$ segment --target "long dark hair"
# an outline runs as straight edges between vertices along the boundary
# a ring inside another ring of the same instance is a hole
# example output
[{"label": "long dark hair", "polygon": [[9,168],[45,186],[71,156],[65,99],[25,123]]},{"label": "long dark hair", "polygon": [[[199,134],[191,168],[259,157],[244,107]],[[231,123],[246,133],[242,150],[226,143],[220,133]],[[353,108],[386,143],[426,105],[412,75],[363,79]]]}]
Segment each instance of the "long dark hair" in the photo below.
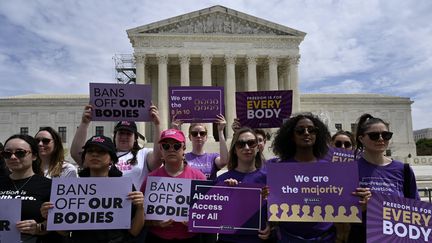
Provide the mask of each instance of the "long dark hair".
[{"label": "long dark hair", "polygon": [[389,124],[380,118],[374,117],[368,113],[364,113],[366,114],[361,115],[357,122],[357,127],[355,136],[356,140],[356,144],[357,144],[355,152],[355,157],[356,159],[356,155],[364,150],[364,146],[361,142],[359,138],[360,136],[364,136],[365,133],[369,128],[372,125],[380,123],[384,124],[389,131]]},{"label": "long dark hair", "polygon": [[277,132],[274,140],[272,144],[273,151],[275,155],[279,156],[281,160],[286,160],[290,159],[294,157],[296,153],[296,145],[294,141],[294,130],[298,122],[303,119],[308,119],[312,121],[314,125],[318,130],[315,143],[313,146],[313,153],[316,158],[323,158],[327,154],[328,150],[328,146],[330,139],[330,134],[326,125],[316,116],[311,113],[307,112],[308,113],[301,113],[294,116],[284,123]]},{"label": "long dark hair", "polygon": [[[129,164],[133,165],[137,164],[137,155],[139,151],[139,150],[143,149],[140,146],[138,142],[138,134],[134,133],[134,143],[132,149],[130,151],[132,154],[133,155],[132,158],[127,161]],[[114,144],[116,145],[115,140],[116,142],[116,136],[118,131],[115,131],[113,139]]]},{"label": "long dark hair", "polygon": [[15,134],[8,138],[5,142],[5,147],[8,142],[9,141],[13,139],[20,139],[24,141],[30,145],[31,150],[32,154],[37,158],[32,162],[32,169],[34,173],[39,175],[43,175],[43,173],[41,167],[41,161],[39,155],[39,148],[36,140],[32,137],[28,135],[20,134]]},{"label": "long dark hair", "polygon": [[[232,170],[236,168],[238,165],[238,157],[236,153],[236,150],[235,145],[238,140],[240,135],[244,133],[248,132],[253,134],[256,140],[257,140],[257,136],[256,134],[251,128],[247,127],[242,127],[234,133],[232,141],[230,146],[229,155],[228,166],[228,170]],[[258,151],[255,157],[255,166],[257,169],[261,168],[264,160],[263,157],[262,153],[258,150]]]},{"label": "long dark hair", "polygon": [[42,131],[46,131],[47,132],[52,136],[54,144],[54,148],[51,156],[50,157],[48,172],[48,174],[52,177],[59,177],[62,171],[62,169],[63,163],[65,159],[64,154],[64,150],[60,135],[51,127],[41,127],[35,136],[35,138],[37,134]]}]

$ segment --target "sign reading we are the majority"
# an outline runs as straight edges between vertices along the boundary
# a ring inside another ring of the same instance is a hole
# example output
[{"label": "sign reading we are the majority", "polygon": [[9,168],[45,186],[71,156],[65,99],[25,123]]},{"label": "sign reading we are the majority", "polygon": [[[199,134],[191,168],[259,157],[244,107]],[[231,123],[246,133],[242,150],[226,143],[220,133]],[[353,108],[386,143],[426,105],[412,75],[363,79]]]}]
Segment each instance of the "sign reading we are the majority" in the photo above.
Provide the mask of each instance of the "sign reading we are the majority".
[{"label": "sign reading we are the majority", "polygon": [[150,121],[149,110],[151,103],[151,85],[127,84],[90,83],[90,103],[93,107],[92,114],[92,120],[97,121]]},{"label": "sign reading we are the majority", "polygon": [[54,208],[48,212],[47,227],[48,230],[79,230],[102,229],[129,229],[131,224],[131,200],[128,199],[128,194],[132,189],[132,182],[130,177],[111,177],[101,178],[93,177],[91,178],[53,178],[50,201],[54,204]]},{"label": "sign reading we are the majority", "polygon": [[191,179],[150,176],[147,178],[144,199],[144,205],[146,220],[173,220],[179,222],[187,221],[188,217],[190,200]]},{"label": "sign reading we are the majority", "polygon": [[216,116],[220,114],[224,115],[224,91],[223,87],[214,87],[193,86],[189,87],[169,87],[169,103],[171,116],[176,116],[177,119],[187,123],[198,122],[211,123],[217,120]]},{"label": "sign reading we are the majority", "polygon": [[268,91],[246,92],[236,92],[236,108],[237,118],[239,119],[242,126],[247,126],[253,128],[265,128],[280,127],[285,119],[290,117],[292,110],[292,90],[287,90],[285,91]]},{"label": "sign reading we are the majority", "polygon": [[432,204],[416,200],[396,196],[386,195],[379,193],[374,193],[372,197],[368,202],[367,209],[367,242],[390,242],[394,243],[411,242],[431,242],[432,238],[432,220]]},{"label": "sign reading we are the majority", "polygon": [[21,203],[22,205],[21,199],[0,199],[0,243],[20,242],[20,233],[16,227],[16,223],[21,220]]},{"label": "sign reading we are the majority", "polygon": [[361,222],[361,209],[359,208],[358,197],[352,195],[358,185],[358,168],[356,162],[338,163],[328,163],[324,162],[310,163],[267,163],[268,173],[267,181],[270,189],[268,201],[269,208],[268,215],[269,221],[317,222]]},{"label": "sign reading we are the majority", "polygon": [[261,193],[262,189],[262,185],[249,184],[245,183],[240,184],[234,187],[223,184],[216,184],[212,181],[200,181],[192,180],[191,203],[189,215],[189,228],[190,232],[210,233],[237,234],[257,234],[258,230],[265,226],[265,215],[262,215],[263,210],[266,206],[263,202]]}]

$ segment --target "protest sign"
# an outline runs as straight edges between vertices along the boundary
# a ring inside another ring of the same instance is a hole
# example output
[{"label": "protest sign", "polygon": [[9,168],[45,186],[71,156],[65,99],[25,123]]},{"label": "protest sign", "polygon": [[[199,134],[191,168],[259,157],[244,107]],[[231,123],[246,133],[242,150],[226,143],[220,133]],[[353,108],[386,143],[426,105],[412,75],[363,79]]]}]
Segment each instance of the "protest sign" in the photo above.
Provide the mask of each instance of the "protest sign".
[{"label": "protest sign", "polygon": [[269,91],[247,92],[236,92],[236,108],[237,118],[239,119],[242,126],[247,126],[253,128],[265,128],[280,127],[285,119],[290,117],[292,110],[292,90],[286,90],[284,91]]},{"label": "protest sign", "polygon": [[299,163],[284,162],[279,163],[267,163],[268,175],[267,179],[270,191],[268,200],[269,208],[269,221],[321,222],[361,222],[361,211],[359,207],[359,198],[351,194],[358,187],[358,170],[356,162],[338,163],[328,163],[324,162],[310,163]]},{"label": "protest sign", "polygon": [[400,197],[375,193],[368,202],[367,211],[367,242],[390,242],[394,243],[411,242],[430,242],[432,238],[431,234],[432,228],[432,224],[431,220],[432,216],[432,204],[411,199]]},{"label": "protest sign", "polygon": [[169,87],[169,103],[171,116],[176,115],[176,119],[180,120],[187,123],[199,122],[208,123],[215,122],[217,118],[216,115],[220,114],[224,115],[224,91],[223,87],[207,87],[197,86],[185,87],[179,86],[181,87]]},{"label": "protest sign", "polygon": [[258,230],[265,226],[265,215],[262,215],[262,209],[267,206],[263,202],[261,192],[262,185],[249,184],[245,183],[234,187],[223,184],[219,184],[215,185],[215,182],[209,181],[197,181],[192,181],[191,204],[189,215],[189,229],[191,232],[212,233],[235,234],[257,234]]},{"label": "protest sign", "polygon": [[146,220],[167,220],[171,219],[180,222],[188,220],[188,216],[190,200],[191,179],[177,178],[163,177],[149,176],[146,182],[144,203]]},{"label": "protest sign", "polygon": [[[354,150],[349,150],[341,148],[330,147],[327,154],[323,159],[329,162],[350,162],[354,161]],[[359,156],[356,157],[359,158]]]},{"label": "protest sign", "polygon": [[107,177],[103,178],[93,177],[91,178],[53,178],[50,201],[54,204],[54,208],[48,212],[47,227],[48,230],[80,230],[103,229],[129,229],[131,224],[131,201],[127,199],[128,193],[132,191],[132,183],[131,178],[125,177]]},{"label": "protest sign", "polygon": [[118,84],[96,83],[90,83],[90,103],[93,107],[92,114],[92,121],[150,121],[151,119],[149,115],[149,109],[151,105],[151,94],[152,89],[150,85],[128,84]]},{"label": "protest sign", "polygon": [[21,210],[22,204],[21,199],[0,199],[0,243],[19,242],[21,241],[20,233],[17,228],[16,225],[17,222],[21,221]]}]

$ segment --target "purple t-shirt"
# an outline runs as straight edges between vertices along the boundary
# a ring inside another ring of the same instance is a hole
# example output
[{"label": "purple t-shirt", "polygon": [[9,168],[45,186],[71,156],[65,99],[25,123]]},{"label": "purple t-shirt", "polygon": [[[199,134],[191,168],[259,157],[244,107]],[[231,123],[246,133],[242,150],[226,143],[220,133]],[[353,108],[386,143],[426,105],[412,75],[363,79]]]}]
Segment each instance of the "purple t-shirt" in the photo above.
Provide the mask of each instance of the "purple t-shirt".
[{"label": "purple t-shirt", "polygon": [[[320,239],[320,242],[333,242],[336,232],[332,231],[333,227],[333,223],[323,222],[284,222],[279,224],[279,230],[278,234],[279,242],[291,242],[291,239],[295,239],[299,237],[306,239]],[[280,161],[280,163],[299,163],[299,161],[292,159],[288,160]],[[328,161],[322,159],[316,162],[318,163],[328,163]],[[270,162],[276,163],[279,161],[275,160]],[[272,190],[270,187],[270,191]]]},{"label": "purple t-shirt", "polygon": [[185,154],[185,158],[189,166],[196,169],[200,170],[201,172],[205,174],[208,180],[212,180],[216,179],[216,174],[218,170],[218,169],[215,163],[215,159],[220,156],[219,155],[218,153],[205,153],[202,155],[197,155],[191,152]]},{"label": "purple t-shirt", "polygon": [[[216,182],[222,182],[227,179],[235,179],[239,182],[246,183],[260,184],[264,186],[267,184],[266,175],[262,170],[258,169],[253,172],[249,173],[245,173],[239,172],[235,170],[231,170],[217,177]],[[224,242],[245,243],[243,242],[252,243],[258,243],[262,242],[258,236],[258,232],[257,234],[243,234],[245,235],[239,234],[219,234],[219,240]],[[267,219],[267,204],[263,202],[263,206],[261,212],[263,230],[266,225]],[[244,200],[248,200],[247,198]],[[244,202],[247,203],[247,201]]]}]

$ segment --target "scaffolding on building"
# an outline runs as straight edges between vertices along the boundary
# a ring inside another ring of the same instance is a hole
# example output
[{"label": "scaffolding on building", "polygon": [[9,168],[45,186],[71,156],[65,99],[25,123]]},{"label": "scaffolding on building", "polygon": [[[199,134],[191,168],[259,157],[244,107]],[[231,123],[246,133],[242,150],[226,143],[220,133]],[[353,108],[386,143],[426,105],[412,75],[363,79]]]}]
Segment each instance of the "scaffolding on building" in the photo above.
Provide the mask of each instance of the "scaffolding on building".
[{"label": "scaffolding on building", "polygon": [[135,84],[136,82],[136,68],[134,56],[131,54],[115,54],[113,57],[114,62],[115,66],[115,77],[118,83],[125,84]]}]

